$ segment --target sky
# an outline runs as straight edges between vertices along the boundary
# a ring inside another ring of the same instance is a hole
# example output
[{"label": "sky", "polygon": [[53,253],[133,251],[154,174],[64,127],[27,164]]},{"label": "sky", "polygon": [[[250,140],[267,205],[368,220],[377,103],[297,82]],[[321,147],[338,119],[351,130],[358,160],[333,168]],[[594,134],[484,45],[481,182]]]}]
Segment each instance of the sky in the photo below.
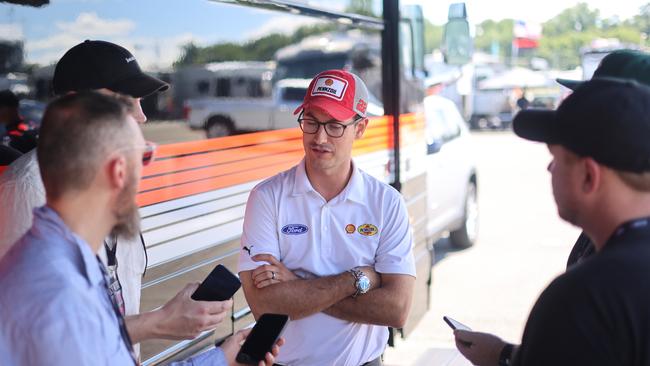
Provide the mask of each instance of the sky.
[{"label": "sky", "polygon": [[[638,13],[639,8],[643,5],[650,2],[650,0],[549,0],[540,1],[519,0],[466,0],[468,16],[473,23],[479,23],[488,19],[499,20],[507,18],[524,20],[530,22],[542,23],[558,14],[563,10],[584,1],[593,9],[599,9],[602,17],[607,18],[617,16],[621,19],[629,18]],[[444,24],[447,16],[447,11],[449,4],[459,2],[459,0],[452,1],[446,0],[430,0],[421,2],[426,17],[435,24]]]},{"label": "sky", "polygon": [[[150,70],[166,68],[180,56],[180,46],[191,41],[199,45],[207,45],[222,41],[241,42],[274,32],[290,33],[300,26],[317,22],[314,18],[305,17],[202,0],[51,0],[50,5],[40,8],[36,8],[0,3],[0,38],[24,40],[27,62],[45,65],[55,62],[69,48],[86,39],[102,39],[120,44],[133,52],[141,65]],[[486,19],[512,18],[541,23],[578,2],[573,0],[547,0],[541,1],[519,0],[466,0],[469,17],[472,23],[478,23]],[[622,19],[630,17],[638,12],[639,7],[650,0],[587,0],[591,8],[598,8],[604,17],[617,16]],[[443,24],[446,20],[448,5],[459,0],[424,0],[417,2],[423,5],[425,17],[436,24]],[[334,10],[344,9],[347,0],[322,0]]]}]

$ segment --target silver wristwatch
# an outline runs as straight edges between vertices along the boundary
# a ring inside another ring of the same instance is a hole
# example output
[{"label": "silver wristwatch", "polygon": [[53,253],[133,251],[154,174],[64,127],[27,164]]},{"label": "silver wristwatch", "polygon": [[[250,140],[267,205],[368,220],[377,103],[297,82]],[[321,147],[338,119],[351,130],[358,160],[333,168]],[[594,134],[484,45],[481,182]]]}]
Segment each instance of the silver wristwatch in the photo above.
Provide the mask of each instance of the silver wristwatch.
[{"label": "silver wristwatch", "polygon": [[354,279],[354,284],[356,291],[353,297],[357,297],[358,295],[367,293],[371,286],[370,279],[358,268],[360,267],[356,267],[348,271],[353,275]]}]

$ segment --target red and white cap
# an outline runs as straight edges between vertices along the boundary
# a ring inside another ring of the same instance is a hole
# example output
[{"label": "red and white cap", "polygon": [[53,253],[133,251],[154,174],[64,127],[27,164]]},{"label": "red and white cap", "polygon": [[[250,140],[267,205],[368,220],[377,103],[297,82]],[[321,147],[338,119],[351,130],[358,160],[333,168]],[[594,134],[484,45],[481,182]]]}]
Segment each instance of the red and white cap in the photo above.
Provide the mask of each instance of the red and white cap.
[{"label": "red and white cap", "polygon": [[344,121],[358,115],[362,117],[366,117],[366,111],[368,104],[368,91],[364,82],[357,76],[349,72],[342,70],[328,70],[322,72],[315,76],[311,82],[301,105],[294,111],[294,115],[304,110],[308,110],[312,108],[318,109],[329,114],[337,120]]}]

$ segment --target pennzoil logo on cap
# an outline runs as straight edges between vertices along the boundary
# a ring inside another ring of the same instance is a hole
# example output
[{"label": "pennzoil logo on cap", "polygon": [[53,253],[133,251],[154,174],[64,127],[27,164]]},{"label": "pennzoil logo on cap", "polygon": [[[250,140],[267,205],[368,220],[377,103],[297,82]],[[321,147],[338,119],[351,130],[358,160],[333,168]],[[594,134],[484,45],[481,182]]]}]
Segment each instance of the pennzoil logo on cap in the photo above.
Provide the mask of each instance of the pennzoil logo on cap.
[{"label": "pennzoil logo on cap", "polygon": [[348,86],[348,81],[344,79],[335,76],[323,75],[317,79],[311,91],[311,96],[325,96],[339,101],[342,100],[346,90]]},{"label": "pennzoil logo on cap", "polygon": [[377,234],[378,233],[378,229],[375,225],[369,224],[363,224],[358,227],[358,230],[359,234],[366,236],[373,236]]}]

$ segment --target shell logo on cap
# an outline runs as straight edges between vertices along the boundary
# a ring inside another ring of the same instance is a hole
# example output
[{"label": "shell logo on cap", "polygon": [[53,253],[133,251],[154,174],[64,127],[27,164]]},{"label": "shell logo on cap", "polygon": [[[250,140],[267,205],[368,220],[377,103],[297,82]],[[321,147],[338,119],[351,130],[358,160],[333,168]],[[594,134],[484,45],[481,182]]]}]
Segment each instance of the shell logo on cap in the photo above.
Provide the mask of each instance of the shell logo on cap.
[{"label": "shell logo on cap", "polygon": [[359,234],[366,236],[373,236],[377,234],[378,233],[378,229],[375,225],[369,224],[363,224],[358,227],[358,230]]},{"label": "shell logo on cap", "polygon": [[328,79],[324,81],[325,85],[330,86],[333,84],[333,80],[332,79]]}]

